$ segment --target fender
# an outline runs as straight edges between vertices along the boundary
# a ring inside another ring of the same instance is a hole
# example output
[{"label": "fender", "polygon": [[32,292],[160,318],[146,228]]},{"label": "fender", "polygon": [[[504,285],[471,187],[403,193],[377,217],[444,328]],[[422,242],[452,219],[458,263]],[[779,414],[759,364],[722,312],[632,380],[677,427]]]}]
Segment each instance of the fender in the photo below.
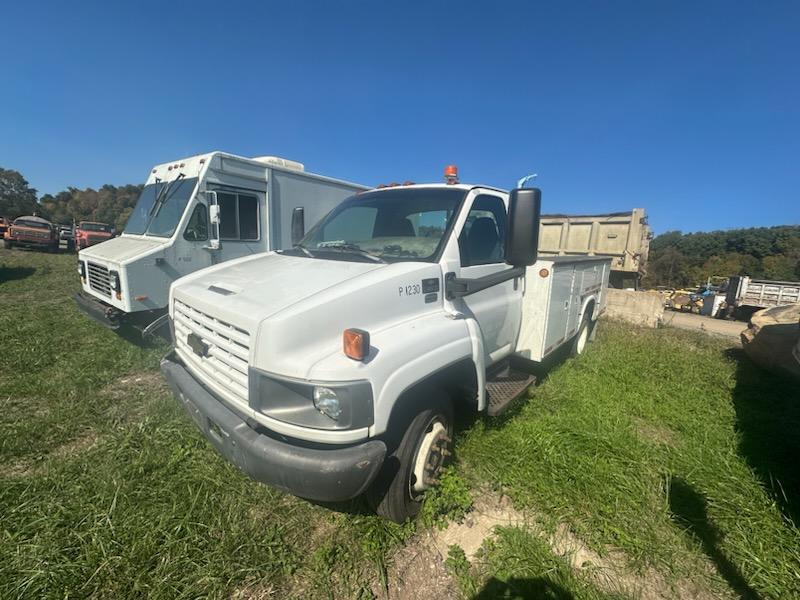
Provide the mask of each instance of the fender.
[{"label": "fender", "polygon": [[404,392],[450,366],[467,361],[475,367],[477,377],[482,378],[483,374],[474,361],[474,347],[466,320],[449,318],[444,312],[436,312],[422,318],[414,319],[413,325],[407,322],[385,329],[373,336],[372,344],[377,347],[391,347],[393,358],[391,364],[381,365],[380,352],[374,363],[373,393],[374,397],[374,423],[370,430],[370,436],[376,436],[386,432],[394,405]]},{"label": "fender", "polygon": [[593,309],[590,318],[592,321],[596,321],[599,316],[599,312],[598,309],[599,305],[599,301],[596,295],[592,294],[584,298],[580,311],[581,317],[579,321],[580,323],[586,314],[586,310],[590,304],[593,304]]}]

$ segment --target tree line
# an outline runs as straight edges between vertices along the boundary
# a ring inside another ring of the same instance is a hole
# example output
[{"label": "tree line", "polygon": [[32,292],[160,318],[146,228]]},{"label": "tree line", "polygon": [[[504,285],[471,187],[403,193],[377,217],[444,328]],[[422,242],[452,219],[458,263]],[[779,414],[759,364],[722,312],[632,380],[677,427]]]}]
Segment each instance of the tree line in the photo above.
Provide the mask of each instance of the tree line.
[{"label": "tree line", "polygon": [[96,190],[92,188],[81,189],[70,187],[54,195],[46,193],[39,199],[36,191],[18,171],[0,168],[0,216],[15,218],[19,216],[36,214],[58,224],[69,225],[82,221],[96,221],[111,224],[119,231],[123,229],[142,189],[143,185],[126,185],[122,186],[104,185]]},{"label": "tree line", "polygon": [[733,275],[746,275],[756,278],[795,281],[800,280],[800,225],[734,229],[730,230],[684,234],[679,231],[670,231],[655,237],[651,242],[646,276],[643,282],[648,287],[660,285],[675,287],[690,287],[704,282],[710,277],[725,277]]},{"label": "tree line", "polygon": [[[679,231],[669,231],[652,239],[644,286],[660,285],[678,287],[692,286],[704,282],[708,277],[741,274],[759,278],[783,280],[800,280],[800,225],[794,225],[684,234]],[[123,229],[141,191],[142,185],[129,185],[121,186],[105,185],[96,190],[92,188],[80,189],[71,187],[54,195],[46,194],[39,199],[36,192],[19,172],[0,168],[0,216],[14,218],[21,215],[39,214],[55,223],[68,225],[83,220],[99,221],[114,225],[119,232]]]}]

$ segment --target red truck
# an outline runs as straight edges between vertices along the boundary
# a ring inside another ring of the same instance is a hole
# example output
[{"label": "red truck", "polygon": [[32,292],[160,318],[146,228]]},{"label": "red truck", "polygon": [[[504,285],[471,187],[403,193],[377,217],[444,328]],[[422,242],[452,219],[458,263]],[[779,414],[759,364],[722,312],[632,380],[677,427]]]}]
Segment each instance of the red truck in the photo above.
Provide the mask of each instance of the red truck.
[{"label": "red truck", "polygon": [[114,234],[114,230],[112,226],[107,223],[83,221],[77,225],[75,232],[75,247],[80,250],[112,238]]},{"label": "red truck", "polygon": [[21,216],[14,220],[8,227],[4,234],[4,248],[10,249],[16,246],[41,248],[57,253],[59,246],[59,238],[57,229],[47,220],[37,216]]}]

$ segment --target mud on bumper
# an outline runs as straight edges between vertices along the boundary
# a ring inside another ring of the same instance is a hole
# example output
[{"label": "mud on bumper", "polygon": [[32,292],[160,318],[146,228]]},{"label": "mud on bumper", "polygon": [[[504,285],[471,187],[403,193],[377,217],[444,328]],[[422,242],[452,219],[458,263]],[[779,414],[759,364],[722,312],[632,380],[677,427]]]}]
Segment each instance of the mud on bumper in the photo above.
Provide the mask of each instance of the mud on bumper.
[{"label": "mud on bumper", "polygon": [[386,446],[382,441],[374,440],[352,446],[310,447],[257,432],[239,415],[231,410],[192,377],[172,353],[161,361],[161,370],[176,396],[203,434],[221,455],[253,479],[303,498],[327,502],[343,501],[356,497],[365,491],[379,471],[386,453]]},{"label": "mud on bumper", "polygon": [[82,292],[75,293],[74,299],[79,309],[93,319],[108,328],[114,330],[118,329],[121,324],[122,311],[99,301],[92,297]]}]

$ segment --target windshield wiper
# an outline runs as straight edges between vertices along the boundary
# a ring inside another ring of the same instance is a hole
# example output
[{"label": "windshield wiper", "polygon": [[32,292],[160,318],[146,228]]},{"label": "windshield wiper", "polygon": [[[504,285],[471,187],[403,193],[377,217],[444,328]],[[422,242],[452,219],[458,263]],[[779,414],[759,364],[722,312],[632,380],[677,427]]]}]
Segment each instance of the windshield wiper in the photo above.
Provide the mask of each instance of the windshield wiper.
[{"label": "windshield wiper", "polygon": [[297,248],[301,250],[305,255],[309,257],[314,258],[314,254],[304,245],[299,243],[294,245],[294,248]]},{"label": "windshield wiper", "polygon": [[175,183],[185,177],[184,173],[180,173],[177,177],[162,188],[161,193],[158,195],[150,212],[150,217],[155,218],[158,214],[162,206],[168,201],[171,196],[170,193]]},{"label": "windshield wiper", "polygon": [[341,243],[329,245],[318,246],[317,250],[330,250],[339,251],[343,253],[351,253],[359,255],[369,259],[375,262],[384,263],[388,262],[381,257],[361,249],[358,245],[347,243]]}]

